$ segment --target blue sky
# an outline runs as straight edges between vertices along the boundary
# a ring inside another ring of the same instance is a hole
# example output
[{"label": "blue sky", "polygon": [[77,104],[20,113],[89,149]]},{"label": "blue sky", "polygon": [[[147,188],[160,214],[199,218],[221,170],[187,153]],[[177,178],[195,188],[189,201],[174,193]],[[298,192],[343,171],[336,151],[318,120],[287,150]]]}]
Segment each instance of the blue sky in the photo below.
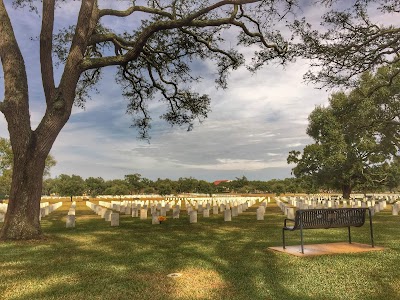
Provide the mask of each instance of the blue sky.
[{"label": "blue sky", "polygon": [[[216,89],[214,82],[215,67],[209,62],[204,62],[197,71],[202,75],[203,81],[193,87],[200,93],[207,93],[212,97],[211,114],[202,124],[196,124],[192,132],[187,132],[186,128],[172,127],[157,117],[158,104],[151,105],[153,120],[150,143],[136,138],[138,134],[135,128],[131,128],[132,121],[131,116],[125,114],[127,101],[121,96],[121,90],[114,80],[115,69],[111,68],[105,70],[103,79],[98,86],[99,93],[94,94],[84,110],[75,107],[69,121],[58,137],[51,152],[58,164],[51,170],[52,177],[62,174],[76,174],[86,178],[90,176],[108,179],[121,178],[126,174],[139,173],[148,179],[190,177],[212,181],[219,179],[232,179],[244,175],[250,179],[264,180],[289,177],[292,166],[287,165],[286,158],[290,150],[300,150],[312,140],[306,135],[307,117],[316,105],[327,104],[329,92],[304,83],[302,77],[309,67],[306,61],[298,61],[283,68],[272,64],[252,76],[244,67],[230,74],[227,90]],[[15,10],[9,9],[16,35],[25,59],[29,80],[30,103],[33,128],[37,125],[45,110],[40,74],[38,41],[29,39],[39,35],[40,18],[26,9]],[[79,8],[78,2],[71,2],[66,10],[59,10],[56,15],[59,26],[73,21]],[[8,138],[6,120],[0,116],[0,136]],[[0,91],[3,94],[3,87],[1,82]],[[113,24],[120,27],[124,24]]]}]

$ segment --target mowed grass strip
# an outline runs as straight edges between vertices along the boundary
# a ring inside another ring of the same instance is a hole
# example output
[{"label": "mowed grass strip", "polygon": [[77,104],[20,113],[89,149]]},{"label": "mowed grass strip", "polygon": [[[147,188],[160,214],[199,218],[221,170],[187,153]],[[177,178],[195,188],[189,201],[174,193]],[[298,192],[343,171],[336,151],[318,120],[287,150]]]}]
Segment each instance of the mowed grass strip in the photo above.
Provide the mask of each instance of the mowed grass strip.
[{"label": "mowed grass strip", "polygon": [[[84,202],[77,202],[76,229],[65,228],[65,222],[70,203],[64,202],[63,206],[41,220],[45,239],[38,241],[0,243],[0,299],[164,299],[241,299],[245,300],[264,299],[400,299],[400,270],[398,263],[400,256],[400,217],[391,215],[389,206],[385,212],[377,213],[373,219],[376,245],[386,247],[384,251],[311,257],[297,257],[269,250],[266,247],[281,245],[281,234],[284,217],[274,203],[267,207],[265,221],[256,221],[256,206],[229,222],[224,222],[221,214],[204,219],[199,213],[198,224],[189,224],[189,218],[184,210],[178,220],[169,215],[167,221],[159,225],[151,225],[151,219],[146,220],[120,215],[120,227],[112,227],[88,208]],[[305,244],[347,241],[347,229],[343,229],[315,230],[305,231]],[[370,244],[368,224],[351,230],[353,241]],[[289,232],[287,236],[287,244],[292,245],[299,244],[299,232]],[[181,273],[182,277],[166,277],[171,273]]]}]

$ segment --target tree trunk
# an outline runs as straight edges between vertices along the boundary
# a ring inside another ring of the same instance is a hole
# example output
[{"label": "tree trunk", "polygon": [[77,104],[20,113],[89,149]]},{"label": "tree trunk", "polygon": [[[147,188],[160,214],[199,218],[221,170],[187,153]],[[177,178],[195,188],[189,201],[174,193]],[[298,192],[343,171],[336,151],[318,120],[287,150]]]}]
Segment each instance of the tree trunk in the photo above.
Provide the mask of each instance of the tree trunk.
[{"label": "tree trunk", "polygon": [[343,185],[342,188],[342,196],[344,199],[348,199],[350,198],[351,190],[352,192],[352,187],[349,185]]},{"label": "tree trunk", "polygon": [[3,226],[0,235],[0,239],[5,240],[9,240],[36,239],[41,237],[41,229],[39,220],[41,195],[42,189],[43,175],[45,164],[45,157],[48,155],[44,153],[37,153],[40,151],[30,146],[20,157],[14,156],[13,177],[9,200],[8,208]]},{"label": "tree trunk", "polygon": [[55,0],[43,1],[43,11],[42,30],[40,36],[40,59],[43,84],[47,108],[43,118],[34,132],[31,128],[29,106],[28,85],[24,61],[19,47],[7,12],[2,0],[0,0],[0,56],[3,69],[5,97],[0,104],[0,110],[4,115],[7,121],[14,158],[13,175],[8,208],[3,226],[0,233],[0,239],[33,239],[41,237],[41,231],[39,219],[41,194],[42,190],[45,160],[57,136],[70,117],[78,81],[83,70],[81,66],[88,41],[97,23],[98,17],[97,0],[83,0],[70,50],[58,88],[55,87],[54,82],[52,64],[52,37]]}]

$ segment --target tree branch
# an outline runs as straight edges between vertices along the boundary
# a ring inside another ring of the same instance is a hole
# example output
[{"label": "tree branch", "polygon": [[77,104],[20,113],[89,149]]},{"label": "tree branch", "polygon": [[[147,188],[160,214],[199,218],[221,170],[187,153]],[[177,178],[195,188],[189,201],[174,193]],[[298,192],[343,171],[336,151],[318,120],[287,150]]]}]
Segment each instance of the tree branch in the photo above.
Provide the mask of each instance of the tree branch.
[{"label": "tree branch", "polygon": [[115,10],[111,9],[103,9],[99,11],[99,18],[105,16],[126,17],[134,13],[135,12],[143,12],[151,14],[154,14],[166,17],[170,19],[174,19],[173,15],[165,11],[158,9],[148,7],[140,6],[133,6],[124,11]]},{"label": "tree branch", "polygon": [[[238,5],[242,4],[259,2],[259,0],[224,0],[226,1],[221,1],[202,9],[181,19],[173,19],[171,14],[167,17],[172,20],[164,21],[157,21],[144,28],[141,33],[134,42],[129,42],[124,45],[132,45],[132,48],[123,55],[99,58],[88,58],[83,61],[81,65],[81,70],[84,71],[90,69],[114,65],[123,65],[138,58],[140,53],[150,37],[155,33],[160,31],[179,28],[186,26],[199,27],[212,27],[231,24],[241,27],[242,29],[246,29],[246,34],[253,36],[258,36],[263,44],[271,48],[273,46],[266,43],[258,33],[251,33],[243,23],[238,22],[234,23],[234,19],[238,11]],[[233,11],[228,18],[224,18],[208,20],[195,20],[195,19],[225,5],[234,5]],[[125,16],[129,15],[135,11],[143,11],[144,8],[139,6],[134,6],[127,10],[119,13],[118,16]],[[117,36],[107,35],[102,36],[94,36],[92,41],[108,39],[110,41]],[[157,10],[148,8],[145,12],[153,11],[153,13],[157,13]],[[121,43],[128,42],[118,37],[117,41]],[[104,16],[104,10],[102,14]]]},{"label": "tree branch", "polygon": [[228,57],[229,57],[230,60],[234,62],[236,61],[236,58],[235,58],[229,53],[228,52],[218,48],[212,47],[209,42],[208,42],[192,32],[183,28],[179,29],[186,34],[192,36],[195,40],[195,41],[200,43],[206,46],[208,50],[215,53],[219,53]]},{"label": "tree branch", "polygon": [[37,144],[43,151],[50,150],[50,149],[55,140],[54,131],[60,131],[70,116],[76,95],[77,84],[82,72],[79,68],[79,65],[83,59],[87,46],[87,42],[95,27],[98,19],[97,15],[98,11],[97,4],[97,0],[82,0],[74,35],[68,56],[60,82],[56,94],[52,97],[51,104],[47,108],[45,115],[35,131],[37,138]]},{"label": "tree branch", "polygon": [[41,67],[42,83],[44,90],[47,105],[51,103],[55,90],[52,55],[52,37],[54,24],[54,20],[55,0],[43,0],[43,10],[42,25],[40,37],[40,63]]},{"label": "tree branch", "polygon": [[23,57],[15,37],[9,16],[4,5],[3,0],[0,0],[0,56],[2,64],[4,76],[4,82],[5,98],[1,106],[1,110],[7,119],[11,142],[13,144],[19,139],[26,142],[29,138],[30,132],[30,119],[28,99],[28,90],[27,77]]},{"label": "tree branch", "polygon": [[69,110],[72,109],[73,102],[75,97],[75,88],[81,74],[84,70],[80,69],[79,66],[83,60],[89,38],[92,34],[93,31],[96,26],[98,19],[98,13],[97,0],[83,0],[81,6],[75,31],[67,61],[66,60],[65,68],[60,83],[60,89],[62,89],[62,97]]}]

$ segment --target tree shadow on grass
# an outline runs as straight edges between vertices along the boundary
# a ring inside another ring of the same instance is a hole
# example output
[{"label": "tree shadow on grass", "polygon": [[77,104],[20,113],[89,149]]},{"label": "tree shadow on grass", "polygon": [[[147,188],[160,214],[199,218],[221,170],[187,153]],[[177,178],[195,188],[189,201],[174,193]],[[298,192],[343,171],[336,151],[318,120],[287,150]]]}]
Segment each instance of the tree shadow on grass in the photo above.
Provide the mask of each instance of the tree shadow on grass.
[{"label": "tree shadow on grass", "polygon": [[[199,217],[199,224],[189,224],[188,218],[183,212],[180,219],[174,220],[170,218],[163,224],[151,226],[151,220],[142,220],[121,215],[120,227],[113,227],[89,210],[77,210],[77,228],[72,230],[65,228],[66,209],[54,212],[43,220],[43,229],[48,239],[40,242],[10,243],[0,244],[1,258],[2,289],[5,299],[166,299],[345,299],[377,299],[397,295],[392,286],[381,292],[377,288],[386,281],[381,271],[370,285],[370,297],[353,286],[364,283],[363,277],[371,277],[373,271],[364,267],[377,267],[380,254],[340,255],[331,257],[299,258],[266,250],[268,246],[280,245],[283,219],[276,207],[268,208],[265,221],[255,221],[255,209],[226,223],[221,215],[205,218]],[[385,265],[380,267],[393,276],[400,275],[398,271]],[[335,291],[342,280],[349,284],[348,291]],[[395,253],[388,253],[386,263],[393,263]],[[182,273],[182,277],[172,278],[166,276],[171,273]],[[315,239],[323,239],[323,233],[317,233]],[[351,278],[350,271],[360,278]],[[328,272],[327,265],[333,270]],[[332,236],[338,238],[341,233]]]}]

